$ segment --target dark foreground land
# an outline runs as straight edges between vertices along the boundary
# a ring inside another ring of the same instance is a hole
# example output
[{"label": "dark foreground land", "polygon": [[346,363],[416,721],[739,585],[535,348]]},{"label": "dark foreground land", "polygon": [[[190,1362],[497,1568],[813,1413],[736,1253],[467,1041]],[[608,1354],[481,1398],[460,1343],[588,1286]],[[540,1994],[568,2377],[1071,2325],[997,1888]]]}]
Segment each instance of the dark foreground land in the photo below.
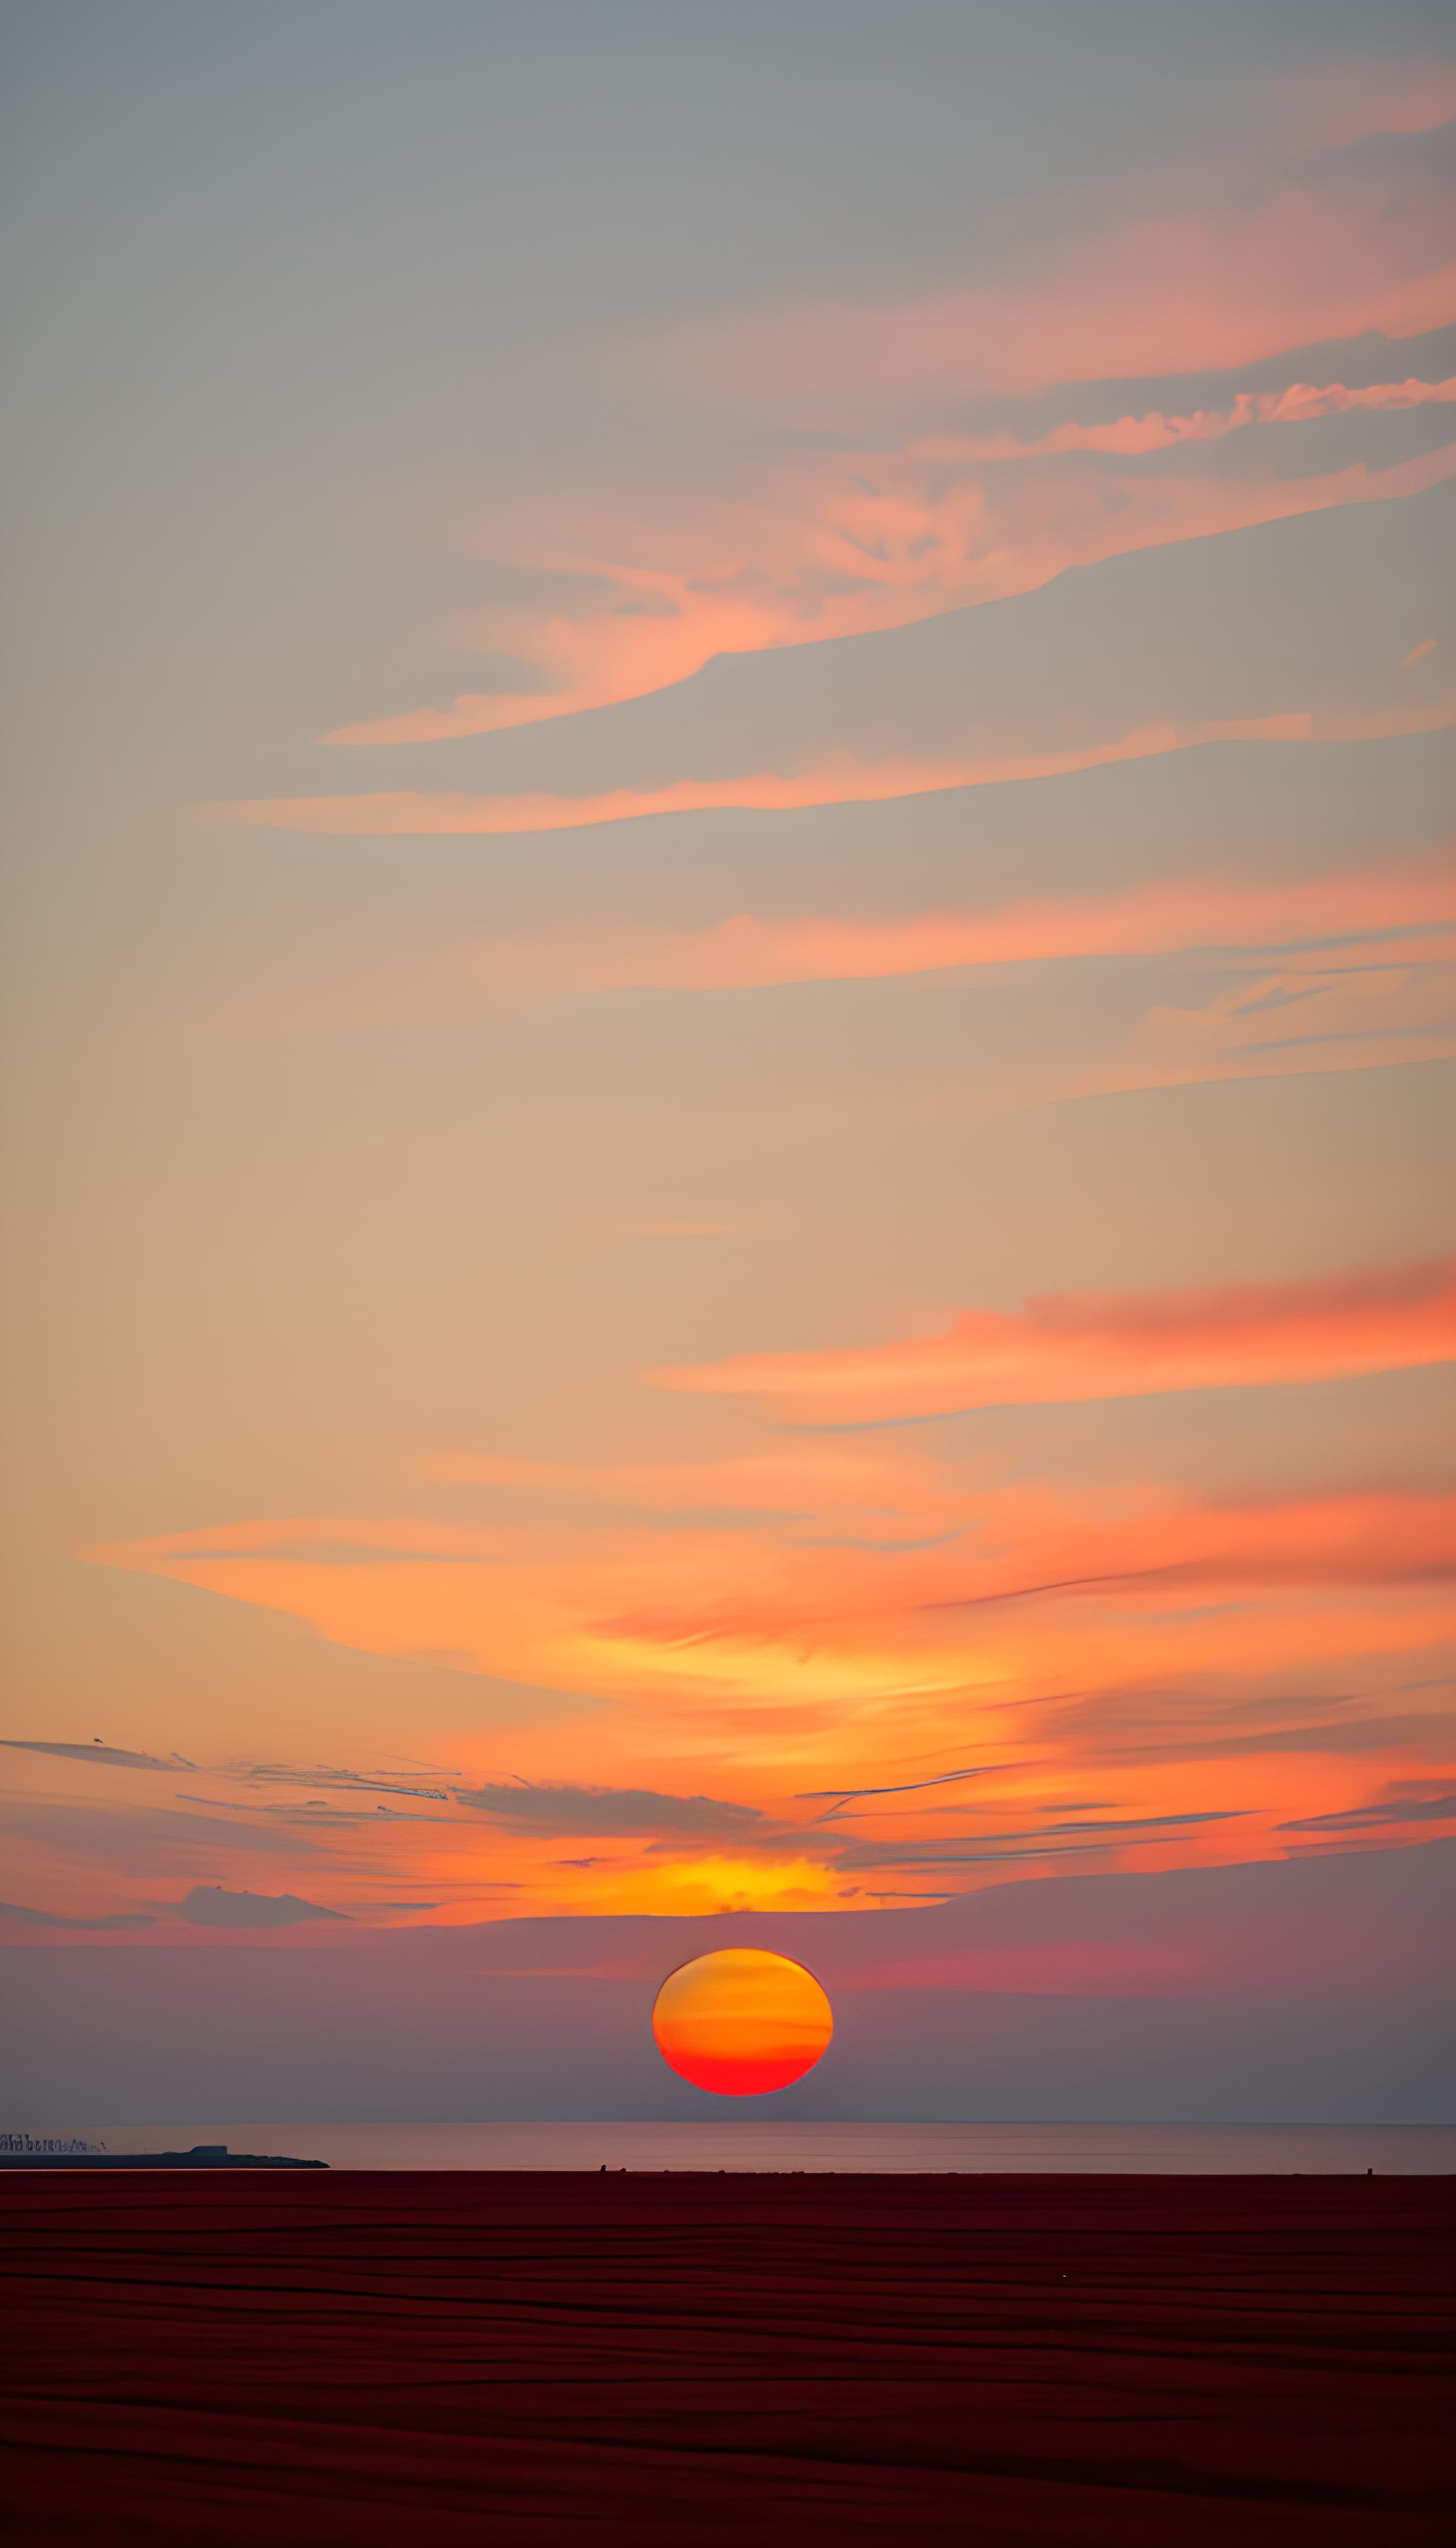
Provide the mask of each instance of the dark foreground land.
[{"label": "dark foreground land", "polygon": [[1451,2180],[335,2174],[315,2176],[15,2175],[0,2182],[11,2351],[2,2483],[12,2540],[84,2543],[263,2542],[266,2548],[513,2548],[516,2542],[971,2541],[981,2548],[1410,2547],[1446,2536],[1439,2500],[1450,2466],[1439,2366],[1451,2278]]}]

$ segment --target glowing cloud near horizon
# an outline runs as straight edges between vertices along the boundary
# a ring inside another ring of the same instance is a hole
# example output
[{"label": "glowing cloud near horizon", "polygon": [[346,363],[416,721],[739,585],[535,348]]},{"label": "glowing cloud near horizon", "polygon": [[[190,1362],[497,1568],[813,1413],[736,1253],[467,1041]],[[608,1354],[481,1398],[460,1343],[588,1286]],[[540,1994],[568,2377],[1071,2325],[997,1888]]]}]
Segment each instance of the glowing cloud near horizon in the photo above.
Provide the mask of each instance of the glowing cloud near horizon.
[{"label": "glowing cloud near horizon", "polygon": [[658,1993],[652,2016],[654,2038],[666,2063],[689,2083],[719,2095],[744,2096],[765,2094],[793,2084],[818,2062],[833,2037],[833,2016],[828,1997],[813,1976],[793,1959],[763,1950],[734,1948],[697,1956],[670,1974]]}]

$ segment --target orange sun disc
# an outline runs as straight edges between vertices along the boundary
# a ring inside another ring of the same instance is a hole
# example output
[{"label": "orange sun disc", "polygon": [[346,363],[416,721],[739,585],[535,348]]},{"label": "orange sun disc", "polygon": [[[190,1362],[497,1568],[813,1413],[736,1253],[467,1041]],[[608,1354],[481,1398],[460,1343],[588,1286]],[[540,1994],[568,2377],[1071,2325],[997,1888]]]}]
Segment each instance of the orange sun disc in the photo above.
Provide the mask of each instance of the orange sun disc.
[{"label": "orange sun disc", "polygon": [[787,2086],[805,2074],[821,2058],[833,2034],[833,2013],[823,1988],[800,1963],[764,1950],[734,1948],[706,1954],[677,1968],[663,1983],[653,2008],[652,2025],[657,2046],[669,2067],[695,2086],[724,2096],[759,2095]]}]

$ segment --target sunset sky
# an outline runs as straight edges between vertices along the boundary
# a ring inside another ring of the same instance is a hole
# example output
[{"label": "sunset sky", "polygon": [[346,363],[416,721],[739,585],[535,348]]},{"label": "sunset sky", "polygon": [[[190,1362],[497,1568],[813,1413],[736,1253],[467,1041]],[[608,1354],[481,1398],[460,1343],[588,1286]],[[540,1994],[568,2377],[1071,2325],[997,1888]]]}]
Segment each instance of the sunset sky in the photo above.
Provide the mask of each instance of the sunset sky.
[{"label": "sunset sky", "polygon": [[[662,1973],[743,1911],[794,1955],[800,1914],[855,1914],[864,1974],[1026,1994],[1164,1990],[1215,1962],[1241,1988],[1285,1953],[1273,1867],[1425,1849],[1455,1831],[1456,1265],[1448,1159],[1456,1035],[1456,617],[1450,530],[1456,448],[1456,55],[1424,0],[63,0],[9,10],[8,228],[31,248],[10,312],[12,827],[8,976],[11,1185],[4,1931],[22,1958],[160,1976],[199,1956],[368,1957],[382,1931],[555,1920],[547,1970]],[[973,1960],[958,1895],[1243,1868],[1248,1919],[1130,1941],[1096,1909]],[[932,1953],[924,1912],[963,1922]]]}]

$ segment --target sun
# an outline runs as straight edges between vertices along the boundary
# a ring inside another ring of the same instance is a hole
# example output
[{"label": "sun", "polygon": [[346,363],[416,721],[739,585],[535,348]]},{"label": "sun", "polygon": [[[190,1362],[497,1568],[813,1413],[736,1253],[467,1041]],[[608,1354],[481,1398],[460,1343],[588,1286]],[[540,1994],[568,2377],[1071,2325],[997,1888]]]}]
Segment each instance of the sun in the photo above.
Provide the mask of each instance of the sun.
[{"label": "sun", "polygon": [[782,2088],[803,2076],[820,2058],[833,2037],[833,2012],[823,1988],[802,1965],[785,1956],[763,1950],[733,1948],[705,1954],[675,1969],[662,1984],[653,2009],[652,2026],[658,2048],[669,2067],[695,2086],[721,2095],[752,2096]]}]

